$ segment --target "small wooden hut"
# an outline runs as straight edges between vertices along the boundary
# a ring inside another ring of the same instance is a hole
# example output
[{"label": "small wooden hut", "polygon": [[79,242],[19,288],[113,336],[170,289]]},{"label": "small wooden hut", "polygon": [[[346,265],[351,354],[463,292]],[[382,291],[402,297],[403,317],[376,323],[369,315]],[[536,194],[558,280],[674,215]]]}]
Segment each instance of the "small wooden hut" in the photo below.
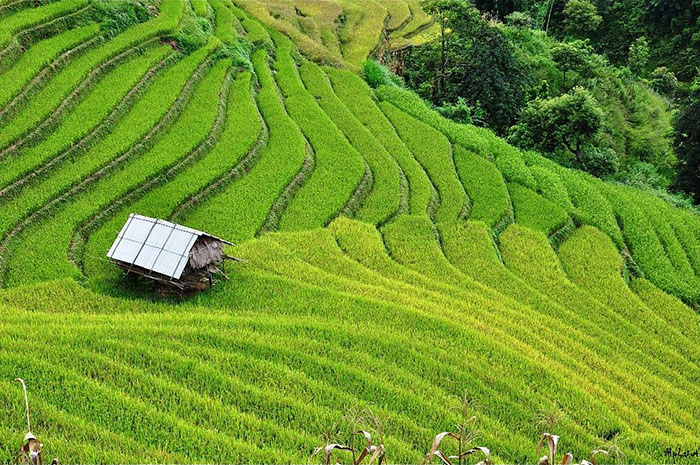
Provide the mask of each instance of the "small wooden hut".
[{"label": "small wooden hut", "polygon": [[240,261],[224,253],[224,246],[233,244],[210,234],[167,221],[131,213],[107,254],[108,258],[128,273],[143,276],[166,286],[184,291],[195,291],[205,289],[213,284],[213,276],[217,274],[227,278],[221,267],[225,260]]}]

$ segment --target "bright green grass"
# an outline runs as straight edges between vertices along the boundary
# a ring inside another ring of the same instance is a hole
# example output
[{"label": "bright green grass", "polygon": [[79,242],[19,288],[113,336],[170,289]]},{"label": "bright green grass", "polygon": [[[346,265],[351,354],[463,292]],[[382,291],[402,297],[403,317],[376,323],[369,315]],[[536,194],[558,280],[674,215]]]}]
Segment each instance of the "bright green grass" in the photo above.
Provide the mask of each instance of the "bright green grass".
[{"label": "bright green grass", "polygon": [[523,186],[516,183],[509,183],[508,188],[514,211],[516,224],[517,223],[548,235],[561,228],[568,223],[570,219],[565,210],[552,202],[539,195],[535,192]]},{"label": "bright green grass", "polygon": [[398,166],[394,160],[374,137],[371,132],[362,125],[335,94],[325,73],[316,64],[306,63],[299,68],[302,79],[309,92],[314,96],[321,107],[370,167],[373,178],[372,190],[357,213],[356,218],[376,224],[383,223],[396,212],[399,206],[400,194],[400,182]]},{"label": "bright green grass", "polygon": [[[9,245],[10,253],[6,265],[8,282],[14,284],[40,281],[50,276],[76,276],[77,270],[67,260],[67,250],[74,228],[95,214],[101,211],[146,180],[173,164],[193,150],[207,135],[214,121],[218,104],[221,74],[214,69],[198,84],[192,97],[181,115],[169,129],[148,152],[131,160],[123,169],[116,170],[89,185],[85,191],[60,205],[52,215],[42,218],[21,232]],[[45,248],[35,246],[49,234],[64,246],[59,247],[45,242]],[[123,120],[124,128],[133,120]],[[124,137],[120,137],[120,143],[128,143]],[[208,50],[202,48],[205,57]],[[115,131],[114,136],[119,138],[119,133]],[[187,58],[197,58],[194,54]]]},{"label": "bright green grass", "polygon": [[[93,283],[99,283],[100,280],[117,278],[121,273],[101,259],[109,248],[112,242],[131,212],[136,212],[153,217],[170,218],[179,205],[185,202],[235,166],[240,159],[244,157],[255,141],[260,129],[258,115],[251,96],[251,74],[246,72],[239,75],[229,93],[226,111],[226,121],[221,136],[212,149],[180,172],[174,175],[168,182],[148,191],[141,197],[122,206],[107,223],[91,234],[85,252],[85,273],[93,278]],[[212,71],[212,81],[223,80],[229,65],[225,60],[218,61]],[[216,234],[228,232],[223,230],[230,220],[222,219]],[[214,222],[212,217],[208,215],[207,226],[211,232]],[[197,227],[196,222],[188,221],[190,225]],[[228,238],[238,240],[228,235],[223,236]]]},{"label": "bright green grass", "polygon": [[[277,82],[285,97],[285,107],[306,137],[314,150],[315,162],[315,169],[290,203],[281,217],[280,229],[303,229],[323,226],[339,213],[352,196],[364,173],[364,162],[360,156],[344,137],[340,131],[304,87],[299,77],[293,60],[284,48],[278,48],[277,53],[282,55],[275,63],[277,74]],[[275,36],[276,41],[283,44],[289,41]]]},{"label": "bright green grass", "polygon": [[208,16],[207,0],[189,0],[192,9],[197,16],[204,17]]},{"label": "bright green grass", "polygon": [[[232,43],[236,35],[236,31],[234,29],[234,19],[233,14],[229,6],[231,4],[224,0],[208,0],[214,11],[215,18],[215,25],[214,34],[224,43]],[[205,11],[206,9],[206,0],[205,1]]]},{"label": "bright green grass", "polygon": [[463,215],[467,198],[463,187],[458,179],[452,155],[452,149],[448,140],[440,133],[431,127],[409,116],[391,105],[382,105],[382,109],[395,128],[397,132],[427,173],[438,192],[440,203],[434,217],[435,222],[450,222],[455,221]]},{"label": "bright green grass", "polygon": [[210,53],[209,49],[203,48],[184,59],[161,74],[131,109],[115,126],[108,136],[103,139],[90,150],[63,164],[49,175],[41,179],[41,183],[32,183],[7,200],[0,211],[0,230],[5,234],[18,221],[48,202],[56,196],[128,150],[151,130],[166,113],[176,100],[191,74],[200,66]]},{"label": "bright green grass", "polygon": [[384,22],[387,15],[387,9],[377,2],[366,2],[362,0],[350,0],[343,3],[345,9],[351,6],[362,16],[353,30],[348,32],[349,37],[349,41],[340,45],[344,60],[354,68],[359,69],[363,63],[371,53],[380,43],[382,36]]},{"label": "bright green grass", "polygon": [[93,24],[69,30],[50,38],[41,41],[29,48],[15,64],[8,70],[0,75],[3,85],[0,89],[0,107],[4,106],[21,91],[23,87],[43,69],[64,52],[75,47],[93,37],[99,30],[99,25]]},{"label": "bright green grass", "polygon": [[[664,463],[664,448],[695,448],[700,428],[699,316],[692,304],[700,262],[700,219],[640,191],[615,186],[561,167],[533,152],[520,152],[486,130],[447,121],[406,90],[383,88],[375,93],[355,74],[307,63],[292,43],[333,48],[328,26],[344,5],[348,23],[337,31],[345,48],[373,9],[358,2],[242,2],[246,14],[226,1],[210,0],[215,19],[233,15],[216,23],[215,32],[221,39],[242,33],[238,20],[258,47],[252,57],[254,73],[232,69],[229,60],[208,61],[219,41],[161,69],[135,103],[89,151],[65,160],[0,203],[3,231],[110,163],[116,164],[31,222],[2,250],[6,289],[0,293],[0,408],[0,462],[10,462],[23,432],[23,401],[14,376],[28,380],[34,427],[49,454],[64,461],[137,463],[236,462],[302,463],[323,440],[350,442],[354,431],[374,426],[354,419],[366,407],[380,420],[388,463],[419,463],[437,433],[458,424],[457,395],[473,397],[480,444],[491,448],[495,463],[536,463],[535,446],[543,430],[561,435],[560,450],[572,451],[578,461],[616,437],[626,457],[602,458],[601,463]],[[189,299],[158,299],[145,281],[128,279],[103,256],[131,211],[175,220],[240,243],[229,252],[246,262],[225,267],[230,279]],[[21,149],[13,177],[41,165],[99,122],[148,69],[170,52],[154,46],[105,75],[37,146],[36,159],[19,169],[30,148]],[[355,191],[366,164],[372,166],[372,192]],[[269,26],[283,22],[293,41],[270,28],[276,51],[258,20]],[[164,126],[143,150],[137,150],[145,135],[160,122]],[[304,164],[307,145],[315,150],[316,171]],[[578,229],[555,240],[551,231],[574,226]],[[357,204],[357,220],[337,215],[339,211],[354,213],[347,200]],[[178,118],[163,119],[176,104]],[[633,261],[646,277],[634,276]]]},{"label": "bright green grass", "polygon": [[387,9],[389,14],[389,18],[386,25],[386,29],[390,32],[397,29],[405,23],[410,20],[412,14],[408,3],[403,1],[386,0],[379,3]]},{"label": "bright green grass", "polygon": [[472,208],[469,216],[470,220],[484,221],[492,228],[507,217],[512,219],[513,213],[508,190],[501,174],[494,164],[460,146],[453,146],[455,163],[459,177],[472,203]]},{"label": "bright green grass", "polygon": [[[28,103],[24,109],[8,122],[0,131],[0,147],[5,147],[28,132],[53,112],[63,101],[97,66],[124,51],[144,41],[174,29],[178,23],[182,14],[184,3],[179,1],[168,1],[163,3],[160,13],[158,17],[128,29],[101,46],[85,54],[73,61],[59,73],[39,92]],[[48,6],[61,4],[64,2],[55,2]]]},{"label": "bright green grass", "polygon": [[[305,141],[301,132],[292,119],[286,114],[267,63],[268,55],[264,50],[260,50],[253,55],[254,66],[261,87],[256,98],[257,105],[268,128],[269,138],[260,159],[247,174],[207,199],[191,213],[186,214],[185,221],[194,227],[208,228],[212,233],[236,242],[251,238],[258,232],[266,220],[273,204],[282,193],[284,188],[301,168],[305,157]],[[246,140],[245,131],[251,131],[244,127],[230,135],[242,140]],[[281,212],[273,212],[277,220]]]},{"label": "bright green grass", "polygon": [[386,151],[396,160],[406,178],[408,186],[407,192],[404,193],[410,212],[416,214],[424,214],[427,210],[434,189],[422,166],[415,159],[396,132],[391,124],[376,103],[371,90],[364,81],[355,75],[348,72],[328,69],[327,72],[336,94],[351,111],[383,146]]},{"label": "bright green grass", "polygon": [[59,2],[53,2],[47,5],[37,8],[28,8],[5,18],[0,19],[0,49],[5,48],[9,43],[13,35],[20,31],[42,23],[76,10],[88,4],[88,0],[63,0]]},{"label": "bright green grass", "polygon": [[172,50],[167,45],[149,50],[142,55],[125,63],[106,75],[72,112],[68,114],[60,125],[38,144],[21,149],[16,156],[11,156],[0,160],[0,186],[6,186],[14,180],[33,171],[62,152],[69,149],[103,121],[150,68],[166,57]]}]

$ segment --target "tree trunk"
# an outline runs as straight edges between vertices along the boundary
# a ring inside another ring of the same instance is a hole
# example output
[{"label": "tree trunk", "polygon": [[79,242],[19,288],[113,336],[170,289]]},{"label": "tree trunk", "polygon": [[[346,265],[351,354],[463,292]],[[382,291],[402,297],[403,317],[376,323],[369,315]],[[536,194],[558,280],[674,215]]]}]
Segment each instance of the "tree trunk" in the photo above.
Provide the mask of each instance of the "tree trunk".
[{"label": "tree trunk", "polygon": [[549,10],[545,27],[544,31],[546,35],[549,27],[551,16],[552,15],[554,2],[556,0],[550,0],[550,6]]},{"label": "tree trunk", "polygon": [[442,99],[446,86],[446,47],[445,26],[445,22],[444,17],[440,19],[441,25],[441,53],[440,76],[440,88],[439,90],[440,96]]}]

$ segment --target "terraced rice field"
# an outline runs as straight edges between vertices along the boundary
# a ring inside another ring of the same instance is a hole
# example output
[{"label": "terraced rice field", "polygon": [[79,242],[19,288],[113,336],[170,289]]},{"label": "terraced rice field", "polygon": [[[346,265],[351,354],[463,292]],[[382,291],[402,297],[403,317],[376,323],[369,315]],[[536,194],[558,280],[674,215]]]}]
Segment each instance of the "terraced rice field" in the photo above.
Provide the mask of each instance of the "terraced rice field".
[{"label": "terraced rice field", "polygon": [[[559,166],[534,152],[521,152],[486,130],[445,120],[408,91],[394,87],[369,88],[354,71],[379,46],[418,39],[433,26],[416,1],[321,1],[163,0],[150,18],[106,38],[88,0],[69,0],[33,6],[29,1],[0,12],[0,363],[0,463],[10,462],[24,433],[24,404],[14,377],[23,377],[30,389],[33,429],[49,452],[64,462],[306,462],[313,448],[330,439],[347,442],[355,429],[371,429],[386,445],[388,463],[419,463],[436,434],[459,423],[458,396],[473,398],[480,444],[492,450],[494,462],[535,463],[535,444],[544,430],[561,435],[561,446],[581,459],[594,448],[618,445],[621,452],[600,462],[659,463],[666,448],[695,449],[700,442],[700,218],[643,192],[607,183]],[[230,280],[189,299],[158,299],[147,283],[129,279],[104,256],[130,212],[174,220],[238,243],[230,252],[246,263],[226,266]],[[187,17],[210,23],[212,35],[188,56],[173,47],[173,36]],[[235,60],[230,51],[243,43],[250,48]]]}]

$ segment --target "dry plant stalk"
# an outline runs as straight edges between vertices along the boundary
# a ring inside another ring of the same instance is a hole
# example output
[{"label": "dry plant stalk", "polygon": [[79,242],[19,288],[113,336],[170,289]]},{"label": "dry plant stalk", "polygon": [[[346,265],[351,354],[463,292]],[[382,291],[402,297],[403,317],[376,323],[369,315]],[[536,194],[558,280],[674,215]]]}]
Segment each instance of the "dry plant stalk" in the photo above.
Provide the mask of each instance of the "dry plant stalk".
[{"label": "dry plant stalk", "polygon": [[315,448],[313,452],[310,457],[310,462],[311,459],[322,451],[324,452],[324,465],[330,465],[331,461],[331,455],[333,451],[337,449],[351,452],[353,456],[353,464],[354,462],[355,452],[351,447],[335,443],[324,446]]},{"label": "dry plant stalk", "polygon": [[[559,440],[559,436],[548,433],[543,433],[536,450],[536,454],[538,455],[541,447],[546,441],[550,455],[545,455],[540,458],[537,465],[554,465],[556,462],[556,454]],[[608,455],[608,452],[602,449],[597,449],[592,451],[590,455],[591,461],[582,460],[579,465],[598,465],[595,455],[602,454]],[[568,452],[562,459],[560,463],[562,465],[570,465],[573,463],[574,457],[572,453]]]},{"label": "dry plant stalk", "polygon": [[485,456],[484,460],[483,460],[476,465],[491,465],[491,456],[489,448],[477,446],[467,451],[458,453],[458,455],[450,456],[446,456],[439,448],[441,441],[446,438],[450,437],[456,440],[460,443],[460,449],[461,451],[462,439],[460,435],[450,432],[442,432],[436,436],[430,450],[424,458],[421,465],[427,465],[433,457],[437,456],[441,460],[444,465],[453,465],[451,460],[456,459],[461,463],[461,460],[477,452],[482,452]]}]

